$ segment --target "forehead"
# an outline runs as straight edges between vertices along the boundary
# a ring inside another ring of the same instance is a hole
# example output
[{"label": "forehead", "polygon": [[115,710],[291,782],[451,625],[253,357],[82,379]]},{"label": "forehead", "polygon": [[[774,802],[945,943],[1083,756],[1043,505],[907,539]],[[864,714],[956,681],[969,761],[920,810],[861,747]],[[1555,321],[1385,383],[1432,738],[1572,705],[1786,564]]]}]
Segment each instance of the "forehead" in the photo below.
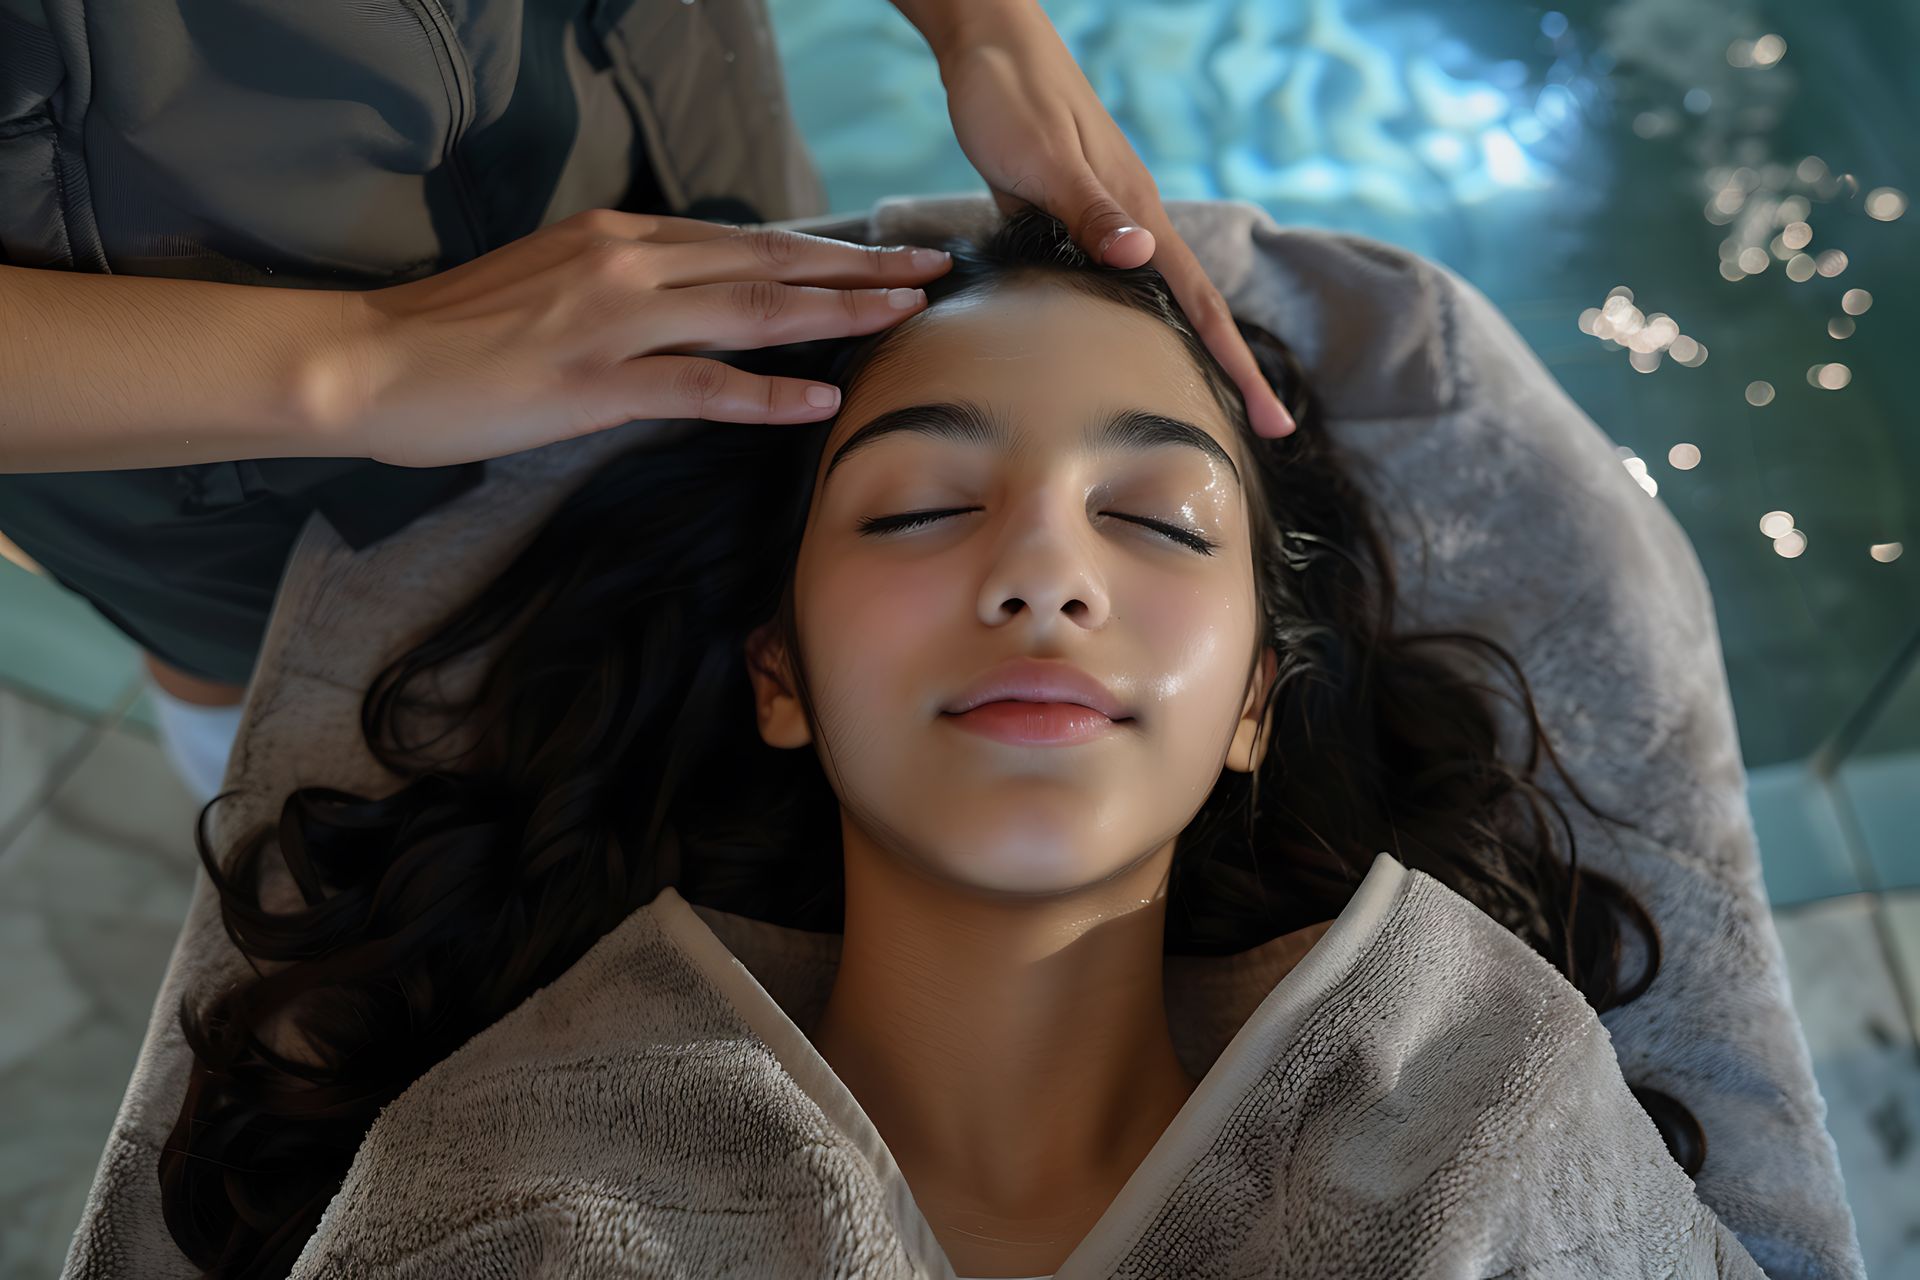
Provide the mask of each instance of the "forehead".
[{"label": "forehead", "polygon": [[852,389],[826,446],[826,457],[861,424],[890,408],[941,400],[992,402],[1023,435],[1076,439],[1094,406],[1162,412],[1201,425],[1237,456],[1235,432],[1177,334],[1149,314],[1057,284],[1022,282],[952,297],[901,323]]}]

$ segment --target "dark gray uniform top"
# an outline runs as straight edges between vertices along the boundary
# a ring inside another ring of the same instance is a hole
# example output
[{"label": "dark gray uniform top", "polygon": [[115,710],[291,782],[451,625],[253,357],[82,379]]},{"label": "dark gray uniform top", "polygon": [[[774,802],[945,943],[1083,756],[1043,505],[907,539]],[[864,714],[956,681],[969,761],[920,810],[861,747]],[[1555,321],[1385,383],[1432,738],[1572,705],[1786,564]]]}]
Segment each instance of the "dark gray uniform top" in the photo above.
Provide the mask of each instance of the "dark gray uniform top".
[{"label": "dark gray uniform top", "polygon": [[[695,47],[729,22],[764,22],[757,3],[687,25],[681,0],[232,0],[212,6],[176,0],[0,0],[0,260],[9,266],[331,289],[373,288],[442,272],[584,208],[606,207],[748,222],[798,215],[712,192],[693,200],[693,183],[670,173],[671,201],[649,161],[646,133],[657,130],[659,80],[633,51],[661,38]],[[149,652],[195,675],[236,683],[248,681],[287,555],[310,510],[319,510],[352,547],[369,545],[480,481],[486,464],[409,469],[352,458],[258,460],[84,473],[0,474],[0,531]],[[740,94],[739,84],[720,82],[711,92]]]}]

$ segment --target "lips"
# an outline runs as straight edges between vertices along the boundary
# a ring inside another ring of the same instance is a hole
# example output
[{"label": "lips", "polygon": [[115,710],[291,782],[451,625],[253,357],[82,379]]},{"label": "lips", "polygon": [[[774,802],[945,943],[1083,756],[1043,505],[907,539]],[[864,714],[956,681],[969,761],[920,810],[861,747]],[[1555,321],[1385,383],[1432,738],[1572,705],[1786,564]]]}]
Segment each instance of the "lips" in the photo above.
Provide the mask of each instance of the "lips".
[{"label": "lips", "polygon": [[1009,702],[1073,704],[1090,709],[1115,722],[1133,719],[1132,712],[1098,680],[1069,662],[1019,657],[1000,664],[979,675],[943,709],[947,714],[960,715],[988,703]]},{"label": "lips", "polygon": [[1063,746],[1088,741],[1101,736],[1123,732],[1124,721],[1117,722],[1098,711],[1076,703],[1064,702],[1038,702],[1003,699],[986,702],[966,712],[944,716],[943,720],[956,728],[1011,744],[1027,746]]}]

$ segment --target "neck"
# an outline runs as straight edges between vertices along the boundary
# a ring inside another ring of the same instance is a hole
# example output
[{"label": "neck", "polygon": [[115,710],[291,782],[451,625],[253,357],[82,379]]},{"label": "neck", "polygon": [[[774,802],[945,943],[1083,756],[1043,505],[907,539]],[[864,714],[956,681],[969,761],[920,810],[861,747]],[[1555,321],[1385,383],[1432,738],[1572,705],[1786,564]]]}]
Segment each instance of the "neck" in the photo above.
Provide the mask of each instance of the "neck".
[{"label": "neck", "polygon": [[1172,843],[1087,892],[1043,897],[994,894],[936,879],[878,851],[848,832],[846,918],[839,968],[813,1040],[878,1128],[930,1220],[945,1219],[956,1238],[978,1235],[982,1254],[1012,1258],[1064,1257],[1109,1204],[1196,1085],[1175,1054],[1163,996],[1164,885]]}]

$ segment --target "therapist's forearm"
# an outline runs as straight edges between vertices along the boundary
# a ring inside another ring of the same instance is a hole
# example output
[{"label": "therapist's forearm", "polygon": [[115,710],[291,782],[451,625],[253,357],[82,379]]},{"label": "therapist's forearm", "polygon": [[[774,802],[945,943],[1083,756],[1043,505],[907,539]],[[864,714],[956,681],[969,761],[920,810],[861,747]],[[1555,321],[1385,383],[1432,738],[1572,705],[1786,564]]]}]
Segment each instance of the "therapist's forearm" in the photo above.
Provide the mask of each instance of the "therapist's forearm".
[{"label": "therapist's forearm", "polygon": [[1038,0],[892,0],[893,5],[923,36],[938,61],[944,62],[948,55],[972,33],[1010,19],[1044,14]]},{"label": "therapist's forearm", "polygon": [[202,281],[0,266],[0,473],[128,469],[268,457],[347,456],[351,451],[332,443],[302,408],[302,396],[313,362],[342,323],[342,295],[335,291],[237,285]]}]

